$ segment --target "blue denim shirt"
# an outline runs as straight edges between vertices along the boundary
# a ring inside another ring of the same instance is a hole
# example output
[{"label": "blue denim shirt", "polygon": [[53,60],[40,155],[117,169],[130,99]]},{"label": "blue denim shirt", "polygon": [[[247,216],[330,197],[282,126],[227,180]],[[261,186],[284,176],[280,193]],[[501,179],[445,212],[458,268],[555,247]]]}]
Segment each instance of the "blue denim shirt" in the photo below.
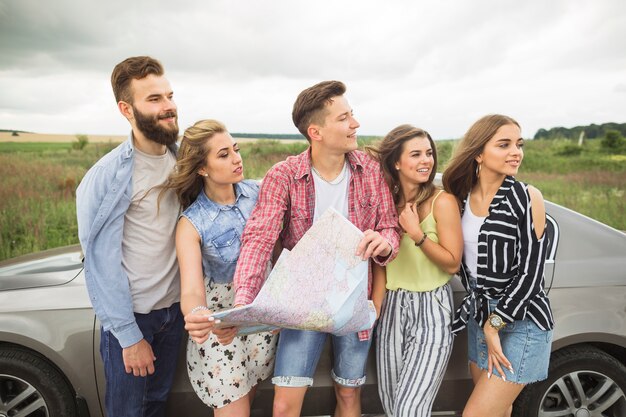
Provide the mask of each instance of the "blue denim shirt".
[{"label": "blue denim shirt", "polygon": [[181,214],[190,221],[200,236],[202,253],[202,262],[204,277],[212,282],[220,284],[232,282],[240,250],[241,243],[240,239],[246,222],[257,200],[260,186],[255,182],[248,179],[235,184],[235,192],[236,200],[233,205],[220,205],[209,199],[204,192],[199,193],[197,199]]},{"label": "blue denim shirt", "polygon": [[[143,337],[134,317],[132,297],[130,293],[128,277],[122,266],[122,242],[125,214],[130,205],[132,193],[132,178],[134,163],[132,132],[128,139],[100,159],[86,174],[76,190],[76,202],[79,238],[85,258],[84,263],[86,285],[94,310],[104,329],[113,333],[124,349],[140,341]],[[169,151],[177,153],[174,145]]]}]

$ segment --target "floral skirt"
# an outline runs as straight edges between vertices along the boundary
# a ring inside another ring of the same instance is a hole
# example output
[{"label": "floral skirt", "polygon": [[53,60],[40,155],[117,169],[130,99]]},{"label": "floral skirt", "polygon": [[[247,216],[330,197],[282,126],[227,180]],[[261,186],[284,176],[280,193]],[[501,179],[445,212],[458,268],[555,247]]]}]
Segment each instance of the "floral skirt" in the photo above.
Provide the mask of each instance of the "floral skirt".
[{"label": "floral skirt", "polygon": [[[194,390],[201,400],[210,407],[215,408],[223,407],[243,397],[257,384],[271,375],[273,370],[277,336],[267,332],[235,337],[231,344],[224,346],[220,344],[211,332],[207,341],[199,345],[189,338],[187,345],[187,368],[189,377]],[[206,281],[207,306],[214,311],[231,308],[234,297],[234,292],[232,284],[210,284]]]}]

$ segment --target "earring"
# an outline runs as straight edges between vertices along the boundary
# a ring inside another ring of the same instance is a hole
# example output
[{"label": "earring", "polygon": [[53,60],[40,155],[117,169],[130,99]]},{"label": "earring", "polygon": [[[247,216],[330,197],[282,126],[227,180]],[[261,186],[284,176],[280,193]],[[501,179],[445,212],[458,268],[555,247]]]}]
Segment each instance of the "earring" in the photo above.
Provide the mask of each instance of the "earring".
[{"label": "earring", "polygon": [[208,173],[200,173],[198,174],[204,177],[208,177]]},{"label": "earring", "polygon": [[476,178],[478,179],[480,176],[481,169],[482,167],[482,163],[477,163],[476,169],[475,174],[476,172]]},{"label": "earring", "polygon": [[393,191],[392,189],[393,194],[398,194],[399,190],[399,185],[397,184],[396,183],[393,187]]}]

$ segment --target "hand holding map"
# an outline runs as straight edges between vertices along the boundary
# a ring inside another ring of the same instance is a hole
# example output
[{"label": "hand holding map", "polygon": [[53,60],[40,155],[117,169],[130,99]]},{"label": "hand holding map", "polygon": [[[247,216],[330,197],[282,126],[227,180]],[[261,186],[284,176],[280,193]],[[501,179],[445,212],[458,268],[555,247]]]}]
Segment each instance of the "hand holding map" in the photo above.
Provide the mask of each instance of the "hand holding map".
[{"label": "hand holding map", "polygon": [[373,303],[367,299],[369,263],[354,254],[363,235],[361,231],[331,207],[312,226],[291,251],[284,250],[253,303],[243,307],[214,313],[213,318],[221,320],[219,327],[237,326],[241,335],[282,328],[313,330],[342,335],[369,329],[373,326],[376,315]]}]

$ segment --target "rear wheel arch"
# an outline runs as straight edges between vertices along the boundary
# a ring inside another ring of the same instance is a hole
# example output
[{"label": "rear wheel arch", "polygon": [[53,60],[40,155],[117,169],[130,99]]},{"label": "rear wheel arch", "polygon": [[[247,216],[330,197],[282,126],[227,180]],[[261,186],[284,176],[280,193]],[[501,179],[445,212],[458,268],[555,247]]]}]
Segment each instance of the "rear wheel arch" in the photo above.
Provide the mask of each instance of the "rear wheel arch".
[{"label": "rear wheel arch", "polygon": [[557,339],[553,339],[552,344],[552,355],[561,350],[583,346],[594,346],[608,353],[626,365],[626,337],[604,331],[600,332],[585,331],[561,336]]},{"label": "rear wheel arch", "polygon": [[589,344],[603,351],[617,359],[621,363],[626,366],[626,347],[614,344],[608,343],[593,342]]},{"label": "rear wheel arch", "polygon": [[[37,352],[22,346],[2,342],[0,346],[0,411],[5,411],[9,415],[13,415],[18,410],[31,409],[27,416],[72,417],[78,415],[78,404],[75,390],[66,376],[58,367],[44,356]],[[11,399],[19,397],[25,397],[16,404],[10,404],[11,409],[4,410]]]},{"label": "rear wheel arch", "polygon": [[[609,353],[609,346],[605,345],[604,348],[590,344],[581,344],[573,346],[568,346],[552,353],[550,363],[548,379],[526,386],[515,402],[513,410],[513,417],[555,415],[574,415],[581,410],[587,410],[592,415],[600,409],[606,408],[606,416],[616,417],[626,415],[626,365]],[[612,349],[619,353],[619,346]]]}]

